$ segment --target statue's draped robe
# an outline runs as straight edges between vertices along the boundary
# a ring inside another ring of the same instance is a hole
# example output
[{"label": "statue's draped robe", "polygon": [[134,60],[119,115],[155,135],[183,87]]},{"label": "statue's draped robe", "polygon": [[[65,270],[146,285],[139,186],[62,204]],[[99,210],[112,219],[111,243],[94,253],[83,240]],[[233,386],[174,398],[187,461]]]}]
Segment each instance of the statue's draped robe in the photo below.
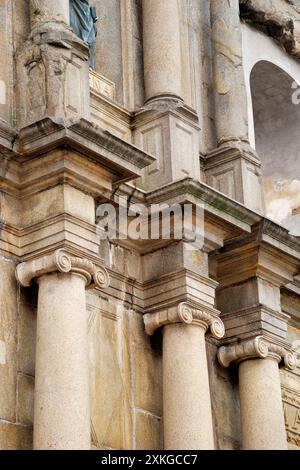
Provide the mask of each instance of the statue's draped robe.
[{"label": "statue's draped robe", "polygon": [[88,44],[90,52],[90,57],[89,62],[91,67],[95,69],[95,61],[94,46],[96,41],[97,33],[97,29],[95,24],[97,20],[96,13],[94,8],[90,7],[88,1],[84,0],[70,0],[70,24],[74,32],[77,36]]}]

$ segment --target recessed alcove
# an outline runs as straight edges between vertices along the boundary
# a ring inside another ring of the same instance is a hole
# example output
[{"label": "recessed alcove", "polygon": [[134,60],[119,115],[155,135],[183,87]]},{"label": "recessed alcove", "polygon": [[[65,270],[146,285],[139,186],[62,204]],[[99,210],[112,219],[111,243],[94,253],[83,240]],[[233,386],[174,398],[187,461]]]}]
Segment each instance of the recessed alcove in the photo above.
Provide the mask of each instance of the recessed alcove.
[{"label": "recessed alcove", "polygon": [[289,74],[273,63],[261,60],[253,67],[250,78],[253,109],[255,144],[256,149],[262,161],[263,180],[266,208],[266,215],[290,230],[292,234],[300,236],[300,101],[300,88]]}]

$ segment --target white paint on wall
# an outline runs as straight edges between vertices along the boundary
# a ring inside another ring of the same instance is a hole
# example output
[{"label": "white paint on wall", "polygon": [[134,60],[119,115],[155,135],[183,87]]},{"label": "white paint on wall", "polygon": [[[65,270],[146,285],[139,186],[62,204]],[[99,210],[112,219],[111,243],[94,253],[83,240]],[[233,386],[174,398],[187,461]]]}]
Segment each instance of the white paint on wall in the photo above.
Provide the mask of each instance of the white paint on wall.
[{"label": "white paint on wall", "polygon": [[5,105],[6,103],[6,85],[4,81],[2,80],[0,80],[0,105]]},{"label": "white paint on wall", "polygon": [[6,363],[6,345],[4,341],[0,341],[0,365],[5,365]]}]

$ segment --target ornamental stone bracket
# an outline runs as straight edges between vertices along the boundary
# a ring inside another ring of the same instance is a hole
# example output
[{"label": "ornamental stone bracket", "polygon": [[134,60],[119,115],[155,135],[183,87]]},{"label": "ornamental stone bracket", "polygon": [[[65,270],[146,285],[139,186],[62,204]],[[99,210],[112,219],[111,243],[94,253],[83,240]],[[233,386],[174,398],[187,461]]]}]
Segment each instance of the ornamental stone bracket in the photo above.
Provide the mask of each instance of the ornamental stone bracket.
[{"label": "ornamental stone bracket", "polygon": [[87,259],[72,256],[63,250],[58,250],[52,254],[25,262],[18,265],[16,271],[16,277],[21,286],[29,288],[33,280],[38,278],[41,276],[57,272],[60,273],[72,273],[83,276],[86,280],[86,285],[92,287],[97,287],[101,289],[105,289],[109,287],[110,281],[109,275],[106,269],[102,266],[97,266],[91,261]]},{"label": "ornamental stone bracket", "polygon": [[297,360],[296,355],[289,350],[279,345],[270,342],[261,336],[258,336],[253,339],[247,340],[240,343],[220,347],[218,354],[219,363],[225,368],[229,367],[232,362],[239,363],[247,360],[254,359],[265,359],[269,357],[276,359],[280,364],[282,361],[285,367],[290,370],[294,370],[297,366]]},{"label": "ornamental stone bracket", "polygon": [[203,328],[207,331],[209,328],[213,337],[217,339],[222,339],[225,334],[225,330],[223,322],[215,315],[209,312],[206,312],[201,309],[195,308],[186,303],[182,303],[177,306],[169,308],[158,312],[144,315],[144,320],[146,333],[150,336],[154,335],[155,331],[166,325],[173,324],[177,324],[181,323],[187,325],[197,325]]}]

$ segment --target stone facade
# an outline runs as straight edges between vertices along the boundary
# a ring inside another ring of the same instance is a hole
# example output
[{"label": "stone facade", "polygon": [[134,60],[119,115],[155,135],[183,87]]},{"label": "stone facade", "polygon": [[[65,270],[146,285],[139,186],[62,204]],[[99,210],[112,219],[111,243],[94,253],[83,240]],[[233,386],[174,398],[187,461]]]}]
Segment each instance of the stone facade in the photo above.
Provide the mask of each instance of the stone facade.
[{"label": "stone facade", "polygon": [[[95,49],[96,71],[88,68],[88,46],[75,36],[69,25],[69,0],[52,0],[53,9],[46,0],[0,0],[0,303],[0,449],[186,449],[286,449],[300,449],[300,173],[299,157],[300,91],[300,3],[296,0],[93,0],[100,18]],[[131,236],[100,239],[98,209],[109,202],[120,215],[124,198],[145,208],[147,221],[153,204],[175,204],[202,210],[201,246],[196,249],[186,237],[136,240]]]}]

